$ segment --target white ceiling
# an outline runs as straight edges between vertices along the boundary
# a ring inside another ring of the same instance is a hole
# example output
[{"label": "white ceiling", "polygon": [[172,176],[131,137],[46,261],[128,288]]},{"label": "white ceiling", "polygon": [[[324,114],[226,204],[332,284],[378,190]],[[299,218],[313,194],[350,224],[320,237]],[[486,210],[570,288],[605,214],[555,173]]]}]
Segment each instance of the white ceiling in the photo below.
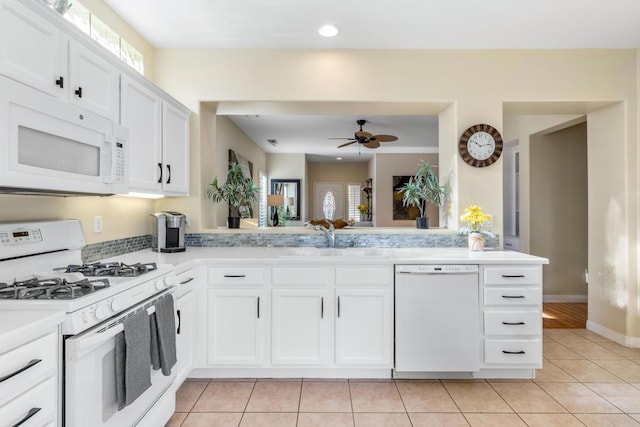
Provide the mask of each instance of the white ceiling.
[{"label": "white ceiling", "polygon": [[[282,48],[469,49],[536,48],[640,48],[640,1],[636,0],[355,0],[122,0],[105,0],[109,5],[155,47]],[[340,30],[339,35],[329,39],[320,37],[316,30],[325,23],[335,24]]]},{"label": "white ceiling", "polygon": [[[295,115],[282,114],[278,115],[233,115],[227,116],[264,151],[270,153],[306,153],[310,162],[335,162],[337,156],[342,157],[342,162],[368,161],[374,153],[421,153],[438,151],[438,117],[421,115],[409,116],[339,115]],[[348,140],[331,140],[327,138],[336,137],[353,138],[355,132],[360,129],[355,120],[364,119],[368,121],[362,129],[373,134],[390,134],[398,137],[398,141],[381,143],[378,149],[370,149],[355,143],[339,149],[335,148]],[[276,147],[269,143],[267,139],[277,139]]]}]

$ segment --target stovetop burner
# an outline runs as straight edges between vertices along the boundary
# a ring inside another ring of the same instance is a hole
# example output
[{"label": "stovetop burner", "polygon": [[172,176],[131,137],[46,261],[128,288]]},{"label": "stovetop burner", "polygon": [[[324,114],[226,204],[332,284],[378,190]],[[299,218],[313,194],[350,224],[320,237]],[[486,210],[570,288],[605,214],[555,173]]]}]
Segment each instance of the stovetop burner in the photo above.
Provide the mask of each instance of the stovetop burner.
[{"label": "stovetop burner", "polygon": [[108,262],[104,263],[96,262],[96,263],[77,265],[67,265],[69,266],[54,269],[55,271],[67,273],[72,273],[79,272],[86,276],[103,276],[126,277],[134,277],[157,269],[156,263],[143,263],[127,264],[119,262]]},{"label": "stovetop burner", "polygon": [[73,282],[63,278],[55,278],[41,279],[33,278],[21,281],[14,280],[13,284],[0,283],[0,299],[42,299],[46,300],[57,299],[74,299],[100,290],[109,287],[109,283],[108,279],[98,279],[90,280],[86,278],[78,281]]}]

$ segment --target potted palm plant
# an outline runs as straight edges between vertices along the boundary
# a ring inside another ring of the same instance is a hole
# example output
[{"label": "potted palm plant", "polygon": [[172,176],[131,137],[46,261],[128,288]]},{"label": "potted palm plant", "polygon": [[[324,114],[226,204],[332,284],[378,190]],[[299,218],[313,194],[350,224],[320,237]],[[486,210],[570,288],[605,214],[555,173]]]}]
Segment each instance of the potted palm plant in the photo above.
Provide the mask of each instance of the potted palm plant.
[{"label": "potted palm plant", "polygon": [[238,163],[230,163],[224,184],[219,185],[217,176],[214,178],[207,191],[208,196],[215,204],[223,201],[227,203],[229,207],[228,228],[239,228],[240,224],[240,207],[248,205],[256,201],[259,188],[254,185],[253,180],[245,177],[242,171],[242,165]]},{"label": "potted palm plant", "polygon": [[403,202],[404,206],[416,206],[419,210],[420,216],[416,218],[416,227],[419,229],[425,229],[429,228],[429,219],[426,215],[426,208],[429,203],[439,206],[443,203],[445,192],[444,187],[439,184],[438,179],[431,166],[422,160],[415,175],[411,177],[407,183],[398,190],[403,196]]}]

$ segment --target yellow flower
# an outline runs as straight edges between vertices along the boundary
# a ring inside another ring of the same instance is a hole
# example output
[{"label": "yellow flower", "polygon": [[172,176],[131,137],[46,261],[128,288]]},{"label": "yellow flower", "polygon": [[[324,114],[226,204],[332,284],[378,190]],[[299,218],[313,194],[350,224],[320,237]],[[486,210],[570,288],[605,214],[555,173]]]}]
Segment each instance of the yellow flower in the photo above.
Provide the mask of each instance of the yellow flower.
[{"label": "yellow flower", "polygon": [[469,224],[469,228],[473,231],[480,231],[482,224],[486,221],[491,221],[491,216],[482,212],[481,208],[477,205],[473,205],[465,208],[465,214],[461,215],[459,220],[465,221]]},{"label": "yellow flower", "polygon": [[361,204],[356,208],[358,209],[360,213],[365,214],[363,213],[367,213],[368,207],[365,205]]}]

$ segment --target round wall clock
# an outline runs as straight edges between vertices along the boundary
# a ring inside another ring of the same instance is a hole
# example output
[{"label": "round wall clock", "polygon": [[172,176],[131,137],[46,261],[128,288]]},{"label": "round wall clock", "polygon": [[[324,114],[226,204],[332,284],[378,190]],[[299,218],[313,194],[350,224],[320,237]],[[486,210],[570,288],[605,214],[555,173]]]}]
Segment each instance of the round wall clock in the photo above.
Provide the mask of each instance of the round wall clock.
[{"label": "round wall clock", "polygon": [[461,136],[459,142],[459,152],[463,160],[468,164],[475,167],[484,167],[489,166],[497,161],[501,154],[503,149],[503,143],[501,135],[496,129],[489,125],[485,124],[478,124],[468,128]]}]

